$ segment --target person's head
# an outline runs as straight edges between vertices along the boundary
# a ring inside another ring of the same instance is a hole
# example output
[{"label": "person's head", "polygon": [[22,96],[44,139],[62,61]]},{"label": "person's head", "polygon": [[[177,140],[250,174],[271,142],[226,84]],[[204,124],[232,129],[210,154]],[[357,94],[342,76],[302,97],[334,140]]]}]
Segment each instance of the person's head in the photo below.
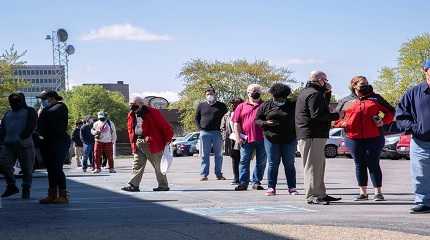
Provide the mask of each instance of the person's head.
[{"label": "person's head", "polygon": [[256,101],[260,99],[262,91],[262,87],[258,84],[250,84],[247,88],[247,93],[249,100],[253,100]]},{"label": "person's head", "polygon": [[275,83],[270,87],[269,92],[272,96],[273,100],[280,103],[286,101],[288,96],[291,94],[291,89],[288,85],[281,83]]},{"label": "person's head", "polygon": [[426,76],[427,81],[430,85],[430,59],[428,59],[423,63],[422,67],[422,71],[423,70]]},{"label": "person's head", "polygon": [[21,109],[26,106],[25,102],[25,98],[22,93],[11,93],[8,98],[9,104],[12,110],[13,111],[17,111]]},{"label": "person's head", "polygon": [[210,103],[214,103],[216,100],[216,93],[214,88],[211,85],[207,88],[206,88],[205,92],[206,100]]},{"label": "person's head", "polygon": [[317,70],[316,71],[312,71],[309,78],[310,82],[317,84],[323,87],[328,83],[327,75],[324,72]]},{"label": "person's head", "polygon": [[143,105],[144,107],[144,99],[142,97],[138,96],[134,96],[130,102],[129,104],[131,112],[132,111],[136,111],[142,107]]},{"label": "person's head", "polygon": [[107,117],[107,114],[103,111],[101,111],[97,113],[97,116],[98,120],[103,121],[103,122],[106,121]]},{"label": "person's head", "polygon": [[64,99],[60,96],[58,94],[56,91],[51,90],[49,91],[42,91],[40,95],[36,97],[41,99],[41,103],[43,107],[47,107],[59,101],[63,100]]},{"label": "person's head", "polygon": [[235,98],[233,99],[228,103],[230,103],[232,107],[232,111],[236,111],[235,110],[239,104],[243,102],[243,99],[239,98]]},{"label": "person's head", "polygon": [[78,120],[75,122],[75,126],[77,127],[81,127],[83,125],[83,121],[82,120]]},{"label": "person's head", "polygon": [[369,85],[367,78],[363,76],[356,76],[352,78],[350,82],[350,87],[349,87],[354,94],[358,96],[365,96],[369,94],[373,91],[373,89],[371,85]]}]

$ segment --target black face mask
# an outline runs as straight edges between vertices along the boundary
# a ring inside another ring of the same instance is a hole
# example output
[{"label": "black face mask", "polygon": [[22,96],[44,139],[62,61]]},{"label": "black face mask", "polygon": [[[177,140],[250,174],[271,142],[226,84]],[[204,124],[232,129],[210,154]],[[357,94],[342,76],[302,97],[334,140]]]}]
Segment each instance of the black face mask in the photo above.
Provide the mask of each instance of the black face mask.
[{"label": "black face mask", "polygon": [[104,122],[106,119],[107,118],[99,118],[100,121]]},{"label": "black face mask", "polygon": [[134,112],[134,111],[138,110],[139,106],[135,104],[134,104],[130,106],[130,110]]},{"label": "black face mask", "polygon": [[250,96],[252,96],[250,97],[256,100],[258,100],[260,98],[261,94],[258,92],[252,92]]},{"label": "black face mask", "polygon": [[363,96],[370,94],[373,90],[372,86],[370,85],[361,85],[358,90],[359,94]]}]

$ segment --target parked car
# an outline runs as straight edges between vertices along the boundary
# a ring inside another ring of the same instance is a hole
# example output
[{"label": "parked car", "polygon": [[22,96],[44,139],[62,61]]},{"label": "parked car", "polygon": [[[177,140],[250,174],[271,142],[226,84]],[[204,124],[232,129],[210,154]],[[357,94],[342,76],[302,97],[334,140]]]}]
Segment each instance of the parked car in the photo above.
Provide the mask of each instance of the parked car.
[{"label": "parked car", "polygon": [[403,157],[407,159],[411,158],[410,157],[410,148],[411,134],[402,134],[396,147],[397,153],[401,155]]},{"label": "parked car", "polygon": [[[341,145],[342,142],[344,142],[345,134],[343,128],[332,128],[334,129],[330,129],[329,136],[329,138],[326,143],[324,151],[325,153],[325,157],[328,158],[334,158],[339,155],[343,155],[338,153],[338,150]],[[297,146],[296,155],[296,157],[300,157],[300,153]]]},{"label": "parked car", "polygon": [[199,132],[188,133],[185,137],[181,138],[177,138],[172,144],[172,148],[173,154],[175,156],[192,156],[193,154],[198,152],[196,145],[199,138]]}]

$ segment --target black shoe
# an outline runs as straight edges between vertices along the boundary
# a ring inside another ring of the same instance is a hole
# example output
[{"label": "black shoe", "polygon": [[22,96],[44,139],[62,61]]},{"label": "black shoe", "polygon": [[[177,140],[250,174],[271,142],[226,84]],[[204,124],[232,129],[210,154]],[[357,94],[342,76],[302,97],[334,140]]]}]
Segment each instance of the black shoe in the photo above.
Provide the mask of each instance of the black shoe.
[{"label": "black shoe", "polygon": [[374,201],[385,201],[383,194],[379,193],[377,194],[375,194],[373,198]]},{"label": "black shoe", "polygon": [[128,184],[130,185],[122,188],[121,189],[121,190],[131,192],[140,192],[140,191],[139,187],[136,187],[130,184]]},{"label": "black shoe", "polygon": [[246,191],[247,190],[247,186],[246,185],[242,185],[240,183],[237,187],[236,186],[234,190],[237,191]]},{"label": "black shoe", "polygon": [[226,178],[222,175],[218,176],[215,178],[218,180],[226,180]]},{"label": "black shoe", "polygon": [[252,189],[257,190],[265,190],[264,187],[260,186],[262,185],[258,183],[254,183],[256,184],[253,184]]},{"label": "black shoe", "polygon": [[354,198],[354,201],[364,201],[368,200],[368,195],[366,194],[360,194]]},{"label": "black shoe", "polygon": [[153,188],[153,191],[169,191],[170,190],[169,187],[156,187],[158,188]]},{"label": "black shoe", "polygon": [[5,192],[0,196],[3,198],[5,198],[13,195],[19,193],[19,189],[14,185],[8,185],[6,188]]},{"label": "black shoe", "polygon": [[327,195],[327,196],[324,197],[319,199],[318,200],[322,202],[330,202],[339,201],[343,198],[338,198]]},{"label": "black shoe", "polygon": [[22,197],[21,195],[22,199],[28,200],[29,198],[30,200],[30,187],[26,186],[25,185],[22,189]]},{"label": "black shoe", "polygon": [[235,180],[231,182],[231,185],[239,185],[240,182]]},{"label": "black shoe", "polygon": [[420,204],[416,206],[410,210],[410,213],[413,214],[421,214],[430,213],[430,207],[425,205]]}]

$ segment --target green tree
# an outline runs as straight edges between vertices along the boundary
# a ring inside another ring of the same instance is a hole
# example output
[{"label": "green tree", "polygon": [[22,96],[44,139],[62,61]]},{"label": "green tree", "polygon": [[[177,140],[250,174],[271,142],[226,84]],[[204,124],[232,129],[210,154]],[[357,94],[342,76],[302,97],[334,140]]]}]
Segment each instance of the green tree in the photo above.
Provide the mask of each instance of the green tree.
[{"label": "green tree", "polygon": [[180,100],[171,106],[177,108],[181,111],[181,121],[184,127],[188,132],[196,129],[194,122],[195,110],[199,102],[204,99],[204,91],[210,84],[216,89],[218,100],[226,102],[236,97],[246,98],[246,87],[252,83],[256,83],[266,88],[270,87],[275,82],[294,82],[290,76],[292,72],[285,68],[281,67],[279,68],[272,66],[266,61],[259,60],[252,63],[245,60],[237,60],[230,62],[223,62],[219,61],[211,62],[200,59],[195,59],[185,63],[179,75],[184,83],[184,88],[180,93]]},{"label": "green tree", "polygon": [[5,50],[3,54],[0,57],[0,117],[9,109],[9,106],[7,98],[11,93],[16,91],[20,88],[27,86],[28,84],[27,82],[18,78],[14,74],[14,66],[19,65],[25,64],[25,62],[20,60],[24,55],[26,51],[19,53],[14,47],[14,45],[12,45],[9,50]]},{"label": "green tree", "polygon": [[82,119],[87,116],[96,116],[97,112],[102,110],[108,113],[108,117],[114,122],[117,129],[120,130],[125,128],[128,109],[127,103],[122,95],[116,92],[112,92],[105,89],[101,86],[95,85],[89,85],[87,86],[82,86],[74,87],[72,90],[62,93],[64,97],[64,101],[67,105],[69,110],[69,124],[71,128],[77,120]]},{"label": "green tree", "polygon": [[421,70],[421,66],[424,61],[430,57],[430,33],[425,33],[414,38],[402,45],[399,52],[398,66],[393,68],[387,67],[383,67],[379,72],[378,80],[374,81],[375,89],[380,93],[392,104],[397,104],[400,100],[401,96],[405,93],[407,89],[424,80],[425,76]]}]

